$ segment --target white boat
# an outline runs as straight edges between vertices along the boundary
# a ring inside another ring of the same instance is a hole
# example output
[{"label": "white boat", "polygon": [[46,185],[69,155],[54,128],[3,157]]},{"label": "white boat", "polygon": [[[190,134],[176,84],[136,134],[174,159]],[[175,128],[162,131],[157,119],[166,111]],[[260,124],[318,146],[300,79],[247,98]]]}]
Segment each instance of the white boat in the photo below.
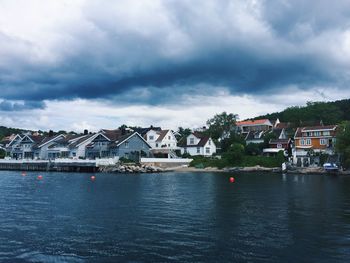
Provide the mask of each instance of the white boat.
[{"label": "white boat", "polygon": [[328,172],[335,172],[339,170],[339,167],[334,163],[325,163],[323,166],[324,170]]}]

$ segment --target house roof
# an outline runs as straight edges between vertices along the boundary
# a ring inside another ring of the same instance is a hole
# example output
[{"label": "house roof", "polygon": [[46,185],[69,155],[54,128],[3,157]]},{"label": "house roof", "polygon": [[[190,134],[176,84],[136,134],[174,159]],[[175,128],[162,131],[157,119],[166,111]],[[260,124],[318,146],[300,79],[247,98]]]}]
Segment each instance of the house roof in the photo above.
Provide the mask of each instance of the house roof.
[{"label": "house roof", "polygon": [[315,131],[335,131],[337,127],[337,125],[332,125],[320,126],[321,125],[317,126],[301,127],[298,127],[295,133],[295,137],[302,137],[302,133],[304,132]]},{"label": "house roof", "polygon": [[259,119],[257,120],[252,120],[240,121],[235,124],[238,126],[247,126],[262,125],[264,124],[268,125],[272,125],[270,121],[268,120],[270,119]]},{"label": "house roof", "polygon": [[141,141],[142,139],[146,145],[150,148],[152,148],[149,144],[139,133],[135,132],[132,132],[134,133],[124,135],[118,138],[118,140],[116,142],[117,146],[118,146],[128,139],[134,136],[136,136],[140,137]]},{"label": "house roof", "polygon": [[158,131],[157,134],[159,134],[159,136],[156,141],[157,142],[161,142],[169,131],[170,130],[160,130],[162,131]]},{"label": "house roof", "polygon": [[271,139],[269,142],[269,144],[288,144],[290,141],[289,137],[288,139]]},{"label": "house roof", "polygon": [[290,127],[290,123],[282,122],[278,123],[276,126],[276,128],[281,129],[284,129],[282,128],[286,129]]},{"label": "house roof", "polygon": [[179,146],[182,147],[204,147],[206,144],[210,139],[210,137],[208,136],[206,136],[198,132],[193,132],[192,135],[193,135],[199,139],[198,143],[196,144],[187,145],[187,138],[183,139],[179,142]]},{"label": "house roof", "polygon": [[262,131],[249,131],[246,137],[245,138],[246,141],[255,140],[261,140],[263,139],[263,135],[266,134]]},{"label": "house roof", "polygon": [[71,140],[69,140],[66,142],[68,143],[70,148],[74,148],[78,146],[82,143],[86,141],[96,135],[97,134],[91,134],[87,135],[82,135],[76,138],[73,139],[77,139],[76,140],[72,142],[68,142]]},{"label": "house roof", "polygon": [[[134,131],[135,132],[124,133],[122,130],[118,129],[110,130],[104,129],[95,135],[96,137],[100,134],[110,141],[109,145],[108,146],[109,148],[113,148],[118,147],[118,146],[129,138],[136,135],[140,137],[146,144],[150,149],[151,147],[143,137],[138,133]],[[92,144],[91,144],[87,147],[92,146]]]},{"label": "house roof", "polygon": [[273,128],[271,132],[278,138],[281,134],[283,130],[284,129],[277,128]]},{"label": "house roof", "polygon": [[144,136],[148,131],[153,130],[157,131],[161,131],[161,127],[157,127],[149,126],[151,127],[143,128],[137,128],[133,129],[134,131],[138,133],[142,136]]},{"label": "house roof", "polygon": [[302,132],[310,131],[321,130],[321,131],[326,130],[326,131],[329,130],[335,130],[337,126],[338,125],[328,125],[324,126],[318,125],[320,126],[303,127],[302,130]]}]

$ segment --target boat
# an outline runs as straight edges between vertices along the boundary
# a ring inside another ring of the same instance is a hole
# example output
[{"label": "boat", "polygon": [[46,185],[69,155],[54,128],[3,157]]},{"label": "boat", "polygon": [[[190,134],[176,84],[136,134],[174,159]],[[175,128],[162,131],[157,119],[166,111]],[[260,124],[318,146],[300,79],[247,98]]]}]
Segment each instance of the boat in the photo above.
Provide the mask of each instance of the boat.
[{"label": "boat", "polygon": [[327,172],[336,172],[340,169],[339,168],[335,163],[325,163],[323,166],[324,170]]}]

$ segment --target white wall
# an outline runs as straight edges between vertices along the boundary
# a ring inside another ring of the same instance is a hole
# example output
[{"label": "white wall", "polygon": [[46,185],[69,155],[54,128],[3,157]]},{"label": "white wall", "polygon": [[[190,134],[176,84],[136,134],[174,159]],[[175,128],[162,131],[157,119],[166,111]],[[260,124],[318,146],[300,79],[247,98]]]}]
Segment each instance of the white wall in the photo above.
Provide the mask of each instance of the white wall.
[{"label": "white wall", "polygon": [[[161,142],[157,142],[155,141],[159,138],[159,134],[156,131],[152,130],[151,130],[147,132],[146,136],[146,140],[150,145],[152,148],[153,149],[177,149],[177,142],[176,138],[171,130],[168,131],[166,135]],[[153,138],[151,141],[150,136],[153,136]],[[166,147],[162,147],[162,145],[166,145]],[[169,138],[170,135],[170,140]]]}]

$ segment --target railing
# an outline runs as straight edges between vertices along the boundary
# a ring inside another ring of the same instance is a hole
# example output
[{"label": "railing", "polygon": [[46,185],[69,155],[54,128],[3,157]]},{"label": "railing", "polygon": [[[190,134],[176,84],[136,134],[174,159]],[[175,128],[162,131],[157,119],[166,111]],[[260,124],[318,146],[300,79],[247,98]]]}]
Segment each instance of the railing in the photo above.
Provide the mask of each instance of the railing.
[{"label": "railing", "polygon": [[189,163],[194,159],[183,158],[169,159],[171,158],[141,158],[141,163]]}]

